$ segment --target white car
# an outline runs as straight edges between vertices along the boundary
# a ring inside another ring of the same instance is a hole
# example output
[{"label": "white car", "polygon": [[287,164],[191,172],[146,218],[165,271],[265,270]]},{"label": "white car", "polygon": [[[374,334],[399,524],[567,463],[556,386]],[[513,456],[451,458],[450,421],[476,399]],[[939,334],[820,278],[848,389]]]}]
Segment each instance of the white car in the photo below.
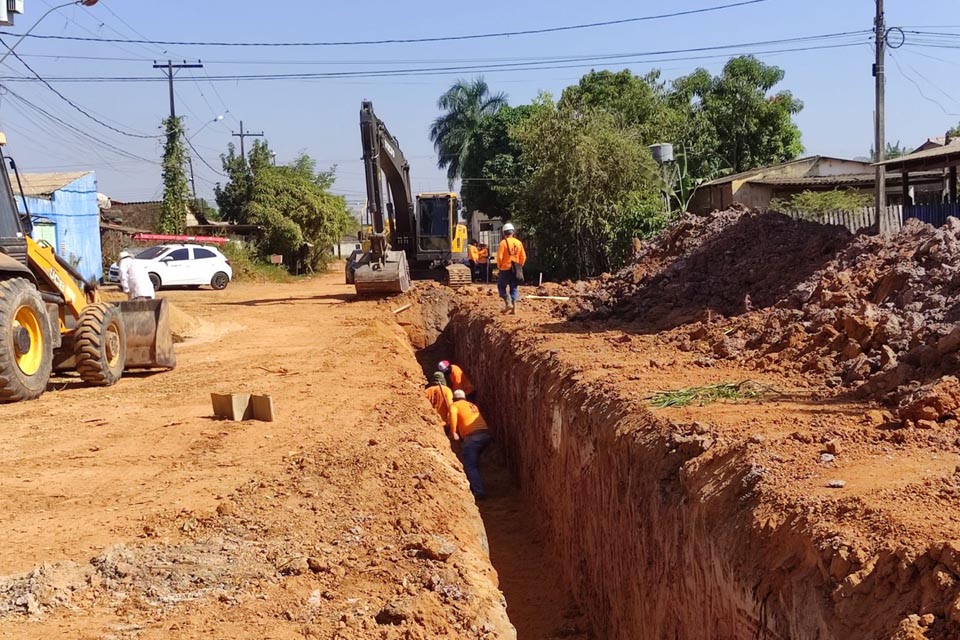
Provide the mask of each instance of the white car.
[{"label": "white car", "polygon": [[[135,255],[134,259],[144,265],[155,288],[183,286],[199,286],[208,285],[217,290],[224,290],[232,280],[233,272],[229,260],[216,248],[192,244],[166,244],[148,248]],[[110,266],[108,277],[110,282],[119,284],[120,278],[119,266],[115,263]]]}]

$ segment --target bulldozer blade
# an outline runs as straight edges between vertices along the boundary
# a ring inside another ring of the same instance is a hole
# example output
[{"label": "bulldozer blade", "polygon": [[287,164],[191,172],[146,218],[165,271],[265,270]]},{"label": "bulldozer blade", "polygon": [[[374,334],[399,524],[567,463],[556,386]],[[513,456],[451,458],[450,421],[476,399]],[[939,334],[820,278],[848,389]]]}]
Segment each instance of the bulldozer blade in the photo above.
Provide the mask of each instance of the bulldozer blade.
[{"label": "bulldozer blade", "polygon": [[408,263],[405,252],[399,251],[388,251],[383,265],[371,261],[371,254],[365,254],[356,261],[354,272],[354,283],[358,295],[383,295],[403,293],[410,289],[411,283]]},{"label": "bulldozer blade", "polygon": [[175,369],[176,363],[172,334],[169,317],[169,303],[164,299],[127,301],[119,303],[123,318],[126,335],[126,370],[137,369]]}]

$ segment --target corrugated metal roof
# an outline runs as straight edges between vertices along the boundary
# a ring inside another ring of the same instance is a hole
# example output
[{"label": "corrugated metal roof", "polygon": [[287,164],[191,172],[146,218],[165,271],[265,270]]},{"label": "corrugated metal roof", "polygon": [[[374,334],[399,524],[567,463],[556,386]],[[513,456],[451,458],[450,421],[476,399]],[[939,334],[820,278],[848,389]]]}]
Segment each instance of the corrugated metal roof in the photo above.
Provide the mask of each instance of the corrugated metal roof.
[{"label": "corrugated metal roof", "polygon": [[[868,184],[873,184],[876,177],[874,173],[864,173],[862,174],[847,174],[831,176],[817,176],[790,178],[773,176],[765,178],[760,178],[749,181],[753,184],[759,184],[773,186],[818,186]],[[942,181],[943,175],[941,171],[924,171],[910,174],[911,183],[926,178]],[[900,182],[901,173],[888,174],[888,179],[892,182]]]},{"label": "corrugated metal roof", "polygon": [[764,178],[754,178],[770,172],[774,172],[782,168],[803,163],[815,163],[822,160],[831,160],[852,163],[856,162],[867,167],[870,163],[830,156],[818,155],[813,155],[786,162],[780,164],[763,167],[719,178],[704,184],[703,187],[714,186],[728,183],[739,180],[746,180],[750,182],[761,182]]},{"label": "corrugated metal roof", "polygon": [[960,154],[960,139],[952,141],[949,145],[909,154],[885,161],[881,163],[876,163],[879,165],[892,166],[890,165],[902,166],[913,163],[922,163],[923,161],[943,159],[954,154]]},{"label": "corrugated metal roof", "polygon": [[[48,197],[57,191],[65,187],[83,177],[93,172],[71,172],[69,173],[26,173],[20,174],[24,195],[38,197]],[[18,186],[13,184],[15,191],[19,191]]]}]

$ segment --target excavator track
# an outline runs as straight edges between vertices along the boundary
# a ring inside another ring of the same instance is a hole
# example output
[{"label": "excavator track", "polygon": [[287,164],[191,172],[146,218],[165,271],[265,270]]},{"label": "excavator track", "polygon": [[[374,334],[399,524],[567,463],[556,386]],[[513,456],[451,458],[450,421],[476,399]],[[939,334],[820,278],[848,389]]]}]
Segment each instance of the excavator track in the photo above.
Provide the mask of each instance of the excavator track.
[{"label": "excavator track", "polygon": [[472,284],[472,273],[468,266],[461,264],[454,264],[446,266],[443,277],[443,284],[452,288],[458,288]]}]

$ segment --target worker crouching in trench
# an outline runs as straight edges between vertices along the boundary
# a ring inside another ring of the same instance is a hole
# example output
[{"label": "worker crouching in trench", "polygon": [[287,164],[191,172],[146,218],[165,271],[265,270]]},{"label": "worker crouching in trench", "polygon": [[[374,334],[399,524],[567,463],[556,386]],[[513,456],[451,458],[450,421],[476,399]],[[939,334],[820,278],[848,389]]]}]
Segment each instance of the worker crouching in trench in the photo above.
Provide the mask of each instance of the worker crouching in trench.
[{"label": "worker crouching in trench", "polygon": [[[487,497],[479,466],[481,456],[491,443],[492,439],[489,428],[478,407],[467,399],[468,390],[472,390],[472,385],[466,375],[459,367],[443,360],[427,389],[426,394],[437,413],[444,420],[446,433],[456,448],[456,443],[460,443],[460,455],[472,494],[478,501]],[[451,385],[456,389],[451,392],[451,388],[446,385],[446,377],[448,373],[451,377]]]}]

